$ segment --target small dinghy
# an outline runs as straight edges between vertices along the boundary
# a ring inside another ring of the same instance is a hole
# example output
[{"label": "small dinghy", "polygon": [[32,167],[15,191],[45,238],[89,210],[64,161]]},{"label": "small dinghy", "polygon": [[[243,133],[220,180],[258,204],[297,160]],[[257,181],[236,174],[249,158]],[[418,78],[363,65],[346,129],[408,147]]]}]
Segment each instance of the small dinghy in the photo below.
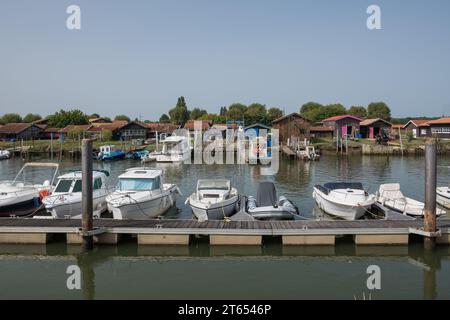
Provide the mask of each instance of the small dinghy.
[{"label": "small dinghy", "polygon": [[[75,171],[58,177],[58,182],[52,194],[44,199],[43,203],[48,213],[50,213],[53,218],[66,218],[64,219],[74,218],[78,219],[81,218],[82,210],[82,171]],[[107,210],[106,197],[111,190],[107,186],[107,178],[110,174],[106,171],[93,171],[93,216],[99,218],[101,214]]]},{"label": "small dinghy", "polygon": [[235,214],[238,209],[239,203],[239,197],[237,189],[231,187],[231,183],[229,180],[221,179],[200,179],[197,183],[197,187],[196,192],[186,199],[186,203],[191,207],[195,216],[199,221],[214,220],[222,220]]},{"label": "small dinghy", "polygon": [[[392,183],[390,184],[381,184],[377,196],[377,202],[382,205],[392,210],[402,214],[413,216],[424,216],[424,203],[410,198],[403,195],[400,189],[400,184],[396,183]],[[437,216],[441,215],[445,212],[437,207],[436,212]]]},{"label": "small dinghy", "polygon": [[437,191],[436,199],[437,203],[446,208],[450,209],[450,187],[438,187],[436,191]]},{"label": "small dinghy", "polygon": [[[36,212],[42,207],[41,200],[50,194],[52,190],[54,181],[56,177],[59,167],[59,165],[55,163],[37,163],[31,162],[25,164],[19,172],[13,181],[6,181],[0,182],[0,217],[21,216],[30,215]],[[46,180],[41,184],[34,184],[26,179],[38,174],[29,173],[29,168],[48,169],[50,168],[54,170],[53,174],[50,180]]]},{"label": "small dinghy", "polygon": [[258,186],[256,198],[249,196],[246,202],[246,212],[258,220],[292,220],[299,216],[299,211],[295,204],[284,196],[277,197],[275,185],[271,182],[260,182]]},{"label": "small dinghy", "polygon": [[149,154],[149,151],[144,149],[145,150],[140,150],[130,151],[130,152],[126,154],[126,159],[133,160],[141,160],[141,159]]},{"label": "small dinghy", "polygon": [[108,209],[113,215],[113,219],[128,219],[133,220],[144,219],[151,219],[159,216],[163,214],[175,204],[177,194],[181,194],[179,188],[174,184],[167,184],[163,183],[162,171],[158,169],[138,168],[130,168],[123,174],[119,176],[119,182],[116,190],[106,197]]},{"label": "small dinghy", "polygon": [[336,183],[327,183],[323,185],[318,185],[314,186],[313,198],[314,198],[319,208],[328,214],[347,220],[356,220],[363,216],[376,200],[375,195],[369,194],[364,190],[361,183],[355,183],[340,182]]}]

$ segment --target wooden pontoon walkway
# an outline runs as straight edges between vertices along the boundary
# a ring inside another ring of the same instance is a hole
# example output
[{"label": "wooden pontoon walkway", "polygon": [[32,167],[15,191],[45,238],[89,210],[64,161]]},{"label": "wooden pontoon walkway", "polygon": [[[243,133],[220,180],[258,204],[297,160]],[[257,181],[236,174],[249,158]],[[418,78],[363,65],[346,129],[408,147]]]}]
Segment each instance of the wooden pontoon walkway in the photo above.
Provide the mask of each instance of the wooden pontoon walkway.
[{"label": "wooden pontoon walkway", "polygon": [[[95,219],[94,224],[95,229],[90,234],[95,234],[97,243],[117,243],[121,235],[130,235],[137,236],[138,244],[189,244],[189,235],[202,235],[209,236],[211,245],[261,245],[262,236],[281,236],[284,245],[334,245],[336,236],[345,235],[352,235],[356,244],[408,244],[409,234],[419,234],[424,221],[418,220],[399,220],[395,221],[383,220],[339,221],[318,221],[314,220],[284,221],[213,221],[199,222],[195,220],[127,220]],[[67,243],[77,243],[81,242],[80,220],[72,219],[46,219],[0,218],[0,243],[47,243],[56,234],[66,234]],[[450,243],[450,219],[437,219],[440,232],[437,236],[437,243]]]}]

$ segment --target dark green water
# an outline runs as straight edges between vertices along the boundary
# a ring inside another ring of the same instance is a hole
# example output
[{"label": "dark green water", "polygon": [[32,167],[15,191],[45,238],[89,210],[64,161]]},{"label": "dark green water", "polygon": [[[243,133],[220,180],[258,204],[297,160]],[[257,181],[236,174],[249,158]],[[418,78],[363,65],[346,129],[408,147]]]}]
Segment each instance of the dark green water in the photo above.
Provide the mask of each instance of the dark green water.
[{"label": "dark green water", "polygon": [[[68,246],[63,243],[54,243],[43,246],[0,245],[0,299],[27,299],[32,298],[55,299],[214,299],[351,299],[371,296],[372,299],[450,299],[450,250],[448,246],[439,247],[431,253],[424,252],[420,242],[407,246],[356,246],[345,239],[340,239],[334,247],[284,247],[276,243],[266,243],[261,247],[211,247],[201,241],[188,247],[138,247],[131,238],[129,242],[115,246],[99,246],[91,254],[80,255],[78,246]],[[271,176],[261,176],[262,168],[256,166],[208,165],[163,165],[166,181],[178,184],[184,195],[177,202],[180,218],[189,218],[191,214],[184,204],[184,200],[195,188],[197,178],[214,177],[230,178],[242,194],[255,194],[257,181],[268,180],[276,182],[279,193],[287,193],[297,204],[304,215],[312,216],[317,213],[311,196],[313,184],[336,180],[362,181],[371,192],[376,191],[380,183],[401,182],[404,194],[423,201],[423,175],[424,157],[406,158],[364,157],[355,156],[348,158],[323,157],[320,162],[306,163],[298,161],[283,161],[278,174]],[[66,270],[69,265],[78,265],[82,272],[82,290],[68,290],[66,284],[67,277]],[[369,290],[365,284],[369,275],[366,271],[369,265],[378,265],[381,271],[381,290]],[[11,179],[22,165],[19,160],[0,161],[0,171],[2,179]],[[111,171],[113,179],[126,168],[140,164],[123,161],[111,163],[98,163],[96,167]],[[439,158],[438,185],[449,184],[450,158]],[[79,163],[63,162],[63,171],[79,168]],[[38,181],[42,176],[34,176]]]}]

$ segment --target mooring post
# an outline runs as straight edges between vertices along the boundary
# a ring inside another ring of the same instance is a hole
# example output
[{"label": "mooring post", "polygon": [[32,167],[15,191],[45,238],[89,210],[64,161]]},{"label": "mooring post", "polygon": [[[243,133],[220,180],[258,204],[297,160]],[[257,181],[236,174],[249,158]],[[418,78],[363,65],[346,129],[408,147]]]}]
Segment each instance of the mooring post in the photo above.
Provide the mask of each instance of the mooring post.
[{"label": "mooring post", "polygon": [[[437,176],[437,152],[436,141],[434,139],[426,141],[425,156],[425,193],[424,228],[424,232],[436,232],[436,198]],[[424,244],[426,249],[430,249],[434,248],[435,244],[435,237],[424,237]]]},{"label": "mooring post", "polygon": [[86,234],[93,229],[93,169],[92,146],[92,140],[88,139],[83,139],[82,144],[82,228],[83,238],[82,245],[84,250],[93,250],[93,236]]}]

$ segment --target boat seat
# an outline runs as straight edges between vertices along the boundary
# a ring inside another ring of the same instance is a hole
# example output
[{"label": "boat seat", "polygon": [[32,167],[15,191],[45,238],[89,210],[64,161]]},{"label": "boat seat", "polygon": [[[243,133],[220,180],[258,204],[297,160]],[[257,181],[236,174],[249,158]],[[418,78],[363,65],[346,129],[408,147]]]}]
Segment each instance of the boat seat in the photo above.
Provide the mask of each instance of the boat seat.
[{"label": "boat seat", "polygon": [[385,198],[398,200],[405,199],[405,197],[402,193],[400,189],[400,184],[396,183],[391,183],[393,184],[384,184],[380,185],[380,187],[379,192],[381,197]]},{"label": "boat seat", "polygon": [[258,186],[256,199],[256,203],[257,207],[271,206],[276,207],[278,203],[277,198],[278,200],[277,196],[275,186],[272,182],[261,182]]}]

